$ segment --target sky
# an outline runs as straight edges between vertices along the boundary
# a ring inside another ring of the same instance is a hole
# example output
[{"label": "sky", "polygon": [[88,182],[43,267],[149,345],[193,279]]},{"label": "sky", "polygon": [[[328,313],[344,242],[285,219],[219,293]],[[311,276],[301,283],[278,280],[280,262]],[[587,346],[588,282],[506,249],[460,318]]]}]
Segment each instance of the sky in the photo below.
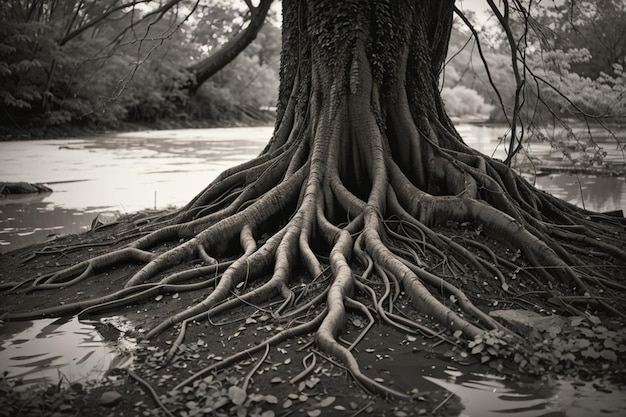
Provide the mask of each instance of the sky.
[{"label": "sky", "polygon": [[[458,0],[456,6],[461,10],[470,10],[476,13],[477,19],[482,22],[492,16],[489,6],[486,0]],[[500,1],[496,0],[496,5]]]}]

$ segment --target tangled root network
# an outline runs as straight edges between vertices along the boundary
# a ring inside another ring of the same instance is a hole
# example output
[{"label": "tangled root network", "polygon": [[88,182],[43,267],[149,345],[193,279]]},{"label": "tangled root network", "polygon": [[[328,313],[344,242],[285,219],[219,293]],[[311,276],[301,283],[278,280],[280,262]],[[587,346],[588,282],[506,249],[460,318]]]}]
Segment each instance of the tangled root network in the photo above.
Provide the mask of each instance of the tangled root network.
[{"label": "tangled root network", "polygon": [[[103,297],[88,298],[42,310],[6,313],[5,320],[74,314],[87,315],[102,310],[153,302],[158,294],[192,292],[203,297],[144,333],[149,341],[166,332],[178,335],[167,357],[174,358],[190,323],[206,320],[245,306],[270,311],[273,319],[280,322],[282,330],[251,348],[237,352],[210,369],[201,370],[179,387],[211,370],[236,363],[251,354],[294,337],[311,337],[318,350],[340,362],[360,385],[370,391],[402,397],[409,396],[374,380],[361,370],[353,352],[377,320],[406,334],[420,333],[450,340],[452,335],[471,341],[494,329],[515,338],[515,331],[488,314],[493,298],[524,309],[582,316],[588,311],[624,319],[625,219],[587,212],[537,190],[506,165],[468,148],[446,118],[415,120],[407,105],[406,93],[400,88],[381,110],[381,96],[364,63],[349,93],[321,69],[310,76],[311,91],[307,106],[297,105],[300,92],[296,87],[277,123],[272,139],[258,158],[226,171],[183,208],[157,218],[132,230],[142,233],[122,247],[50,274],[5,286],[6,293],[70,287],[86,280],[102,279],[102,272],[126,263],[133,269],[124,286]],[[342,334],[348,311],[367,323],[351,342]],[[397,308],[399,297],[412,303],[413,311]],[[383,125],[380,114],[388,115]]]}]

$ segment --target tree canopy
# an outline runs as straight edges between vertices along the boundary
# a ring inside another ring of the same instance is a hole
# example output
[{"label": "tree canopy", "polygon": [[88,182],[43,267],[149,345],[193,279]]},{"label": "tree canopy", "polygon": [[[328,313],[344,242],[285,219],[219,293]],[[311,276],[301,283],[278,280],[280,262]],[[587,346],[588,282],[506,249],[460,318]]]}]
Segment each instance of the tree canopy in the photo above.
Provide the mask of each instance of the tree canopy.
[{"label": "tree canopy", "polygon": [[[214,55],[239,32],[245,32],[250,18],[248,6],[231,2],[211,1],[170,1],[165,3],[143,0],[108,1],[46,0],[16,1],[0,4],[1,39],[0,46],[0,102],[3,107],[0,123],[7,130],[15,132],[66,126],[108,127],[124,121],[150,123],[161,120],[185,123],[191,118],[217,124],[224,119],[234,121],[241,117],[242,108],[253,109],[274,104],[278,81],[278,70],[280,30],[270,22],[261,31],[262,38],[223,71],[220,79],[206,86],[207,75],[198,83],[194,67]],[[202,87],[195,96],[190,96],[186,88],[191,83]],[[260,28],[256,28],[248,43],[254,40]],[[235,59],[236,55],[221,63],[221,67]]]}]

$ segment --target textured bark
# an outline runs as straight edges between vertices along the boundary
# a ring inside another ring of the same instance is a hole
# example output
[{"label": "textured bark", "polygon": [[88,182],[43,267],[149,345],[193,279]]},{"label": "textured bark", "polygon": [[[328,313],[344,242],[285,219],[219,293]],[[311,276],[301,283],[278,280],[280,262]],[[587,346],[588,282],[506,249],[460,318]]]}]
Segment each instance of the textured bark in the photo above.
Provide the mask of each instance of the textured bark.
[{"label": "textured bark", "polygon": [[[456,346],[452,334],[473,340],[491,332],[519,343],[509,353],[519,359],[534,353],[524,341],[488,314],[491,306],[480,294],[551,311],[557,302],[562,314],[580,314],[571,303],[584,302],[605,313],[624,319],[626,310],[622,301],[626,287],[613,272],[622,271],[626,262],[624,220],[587,212],[539,191],[504,164],[468,148],[454,128],[440,98],[437,82],[444,60],[452,21],[453,1],[367,1],[305,0],[283,2],[283,49],[277,121],[273,137],[259,157],[223,173],[185,207],[145,228],[148,233],[123,248],[49,275],[14,284],[11,292],[27,287],[55,288],[80,282],[98,271],[122,262],[143,263],[127,280],[126,288],[107,296],[37,311],[8,313],[7,319],[60,314],[135,303],[165,291],[207,291],[201,301],[164,320],[145,335],[149,340],[182,323],[167,359],[175,355],[190,322],[245,305],[278,302],[274,319],[309,319],[223,361],[223,367],[293,335],[314,332],[317,347],[340,360],[362,387],[386,395],[410,397],[363,374],[352,352],[376,318],[402,332],[437,337]],[[341,339],[348,308],[370,323],[350,345]],[[400,314],[394,304],[403,292],[411,302],[413,311]],[[198,372],[176,388],[214,370],[215,366]],[[453,333],[441,335],[441,327]]]}]

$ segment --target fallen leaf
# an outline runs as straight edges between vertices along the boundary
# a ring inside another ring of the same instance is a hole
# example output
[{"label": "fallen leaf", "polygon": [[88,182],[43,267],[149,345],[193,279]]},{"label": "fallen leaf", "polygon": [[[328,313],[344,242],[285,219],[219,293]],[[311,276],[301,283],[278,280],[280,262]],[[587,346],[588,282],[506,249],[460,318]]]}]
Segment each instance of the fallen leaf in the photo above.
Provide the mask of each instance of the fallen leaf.
[{"label": "fallen leaf", "polygon": [[237,406],[237,417],[246,417],[248,413],[247,412],[247,408],[243,406],[239,405],[241,406]]},{"label": "fallen leaf", "polygon": [[323,407],[327,407],[331,405],[336,399],[336,397],[332,396],[326,397],[326,398],[320,402],[320,406]]},{"label": "fallen leaf", "polygon": [[242,405],[245,400],[246,400],[247,396],[246,391],[245,391],[241,388],[237,386],[231,386],[228,391],[228,396],[233,403],[233,404],[238,405]]},{"label": "fallen leaf", "polygon": [[317,409],[313,409],[315,410],[309,410],[307,413],[308,416],[311,417],[317,417],[321,415],[321,410]]},{"label": "fallen leaf", "polygon": [[265,401],[270,404],[276,404],[278,403],[278,399],[276,396],[272,395],[266,395],[265,397]]}]

